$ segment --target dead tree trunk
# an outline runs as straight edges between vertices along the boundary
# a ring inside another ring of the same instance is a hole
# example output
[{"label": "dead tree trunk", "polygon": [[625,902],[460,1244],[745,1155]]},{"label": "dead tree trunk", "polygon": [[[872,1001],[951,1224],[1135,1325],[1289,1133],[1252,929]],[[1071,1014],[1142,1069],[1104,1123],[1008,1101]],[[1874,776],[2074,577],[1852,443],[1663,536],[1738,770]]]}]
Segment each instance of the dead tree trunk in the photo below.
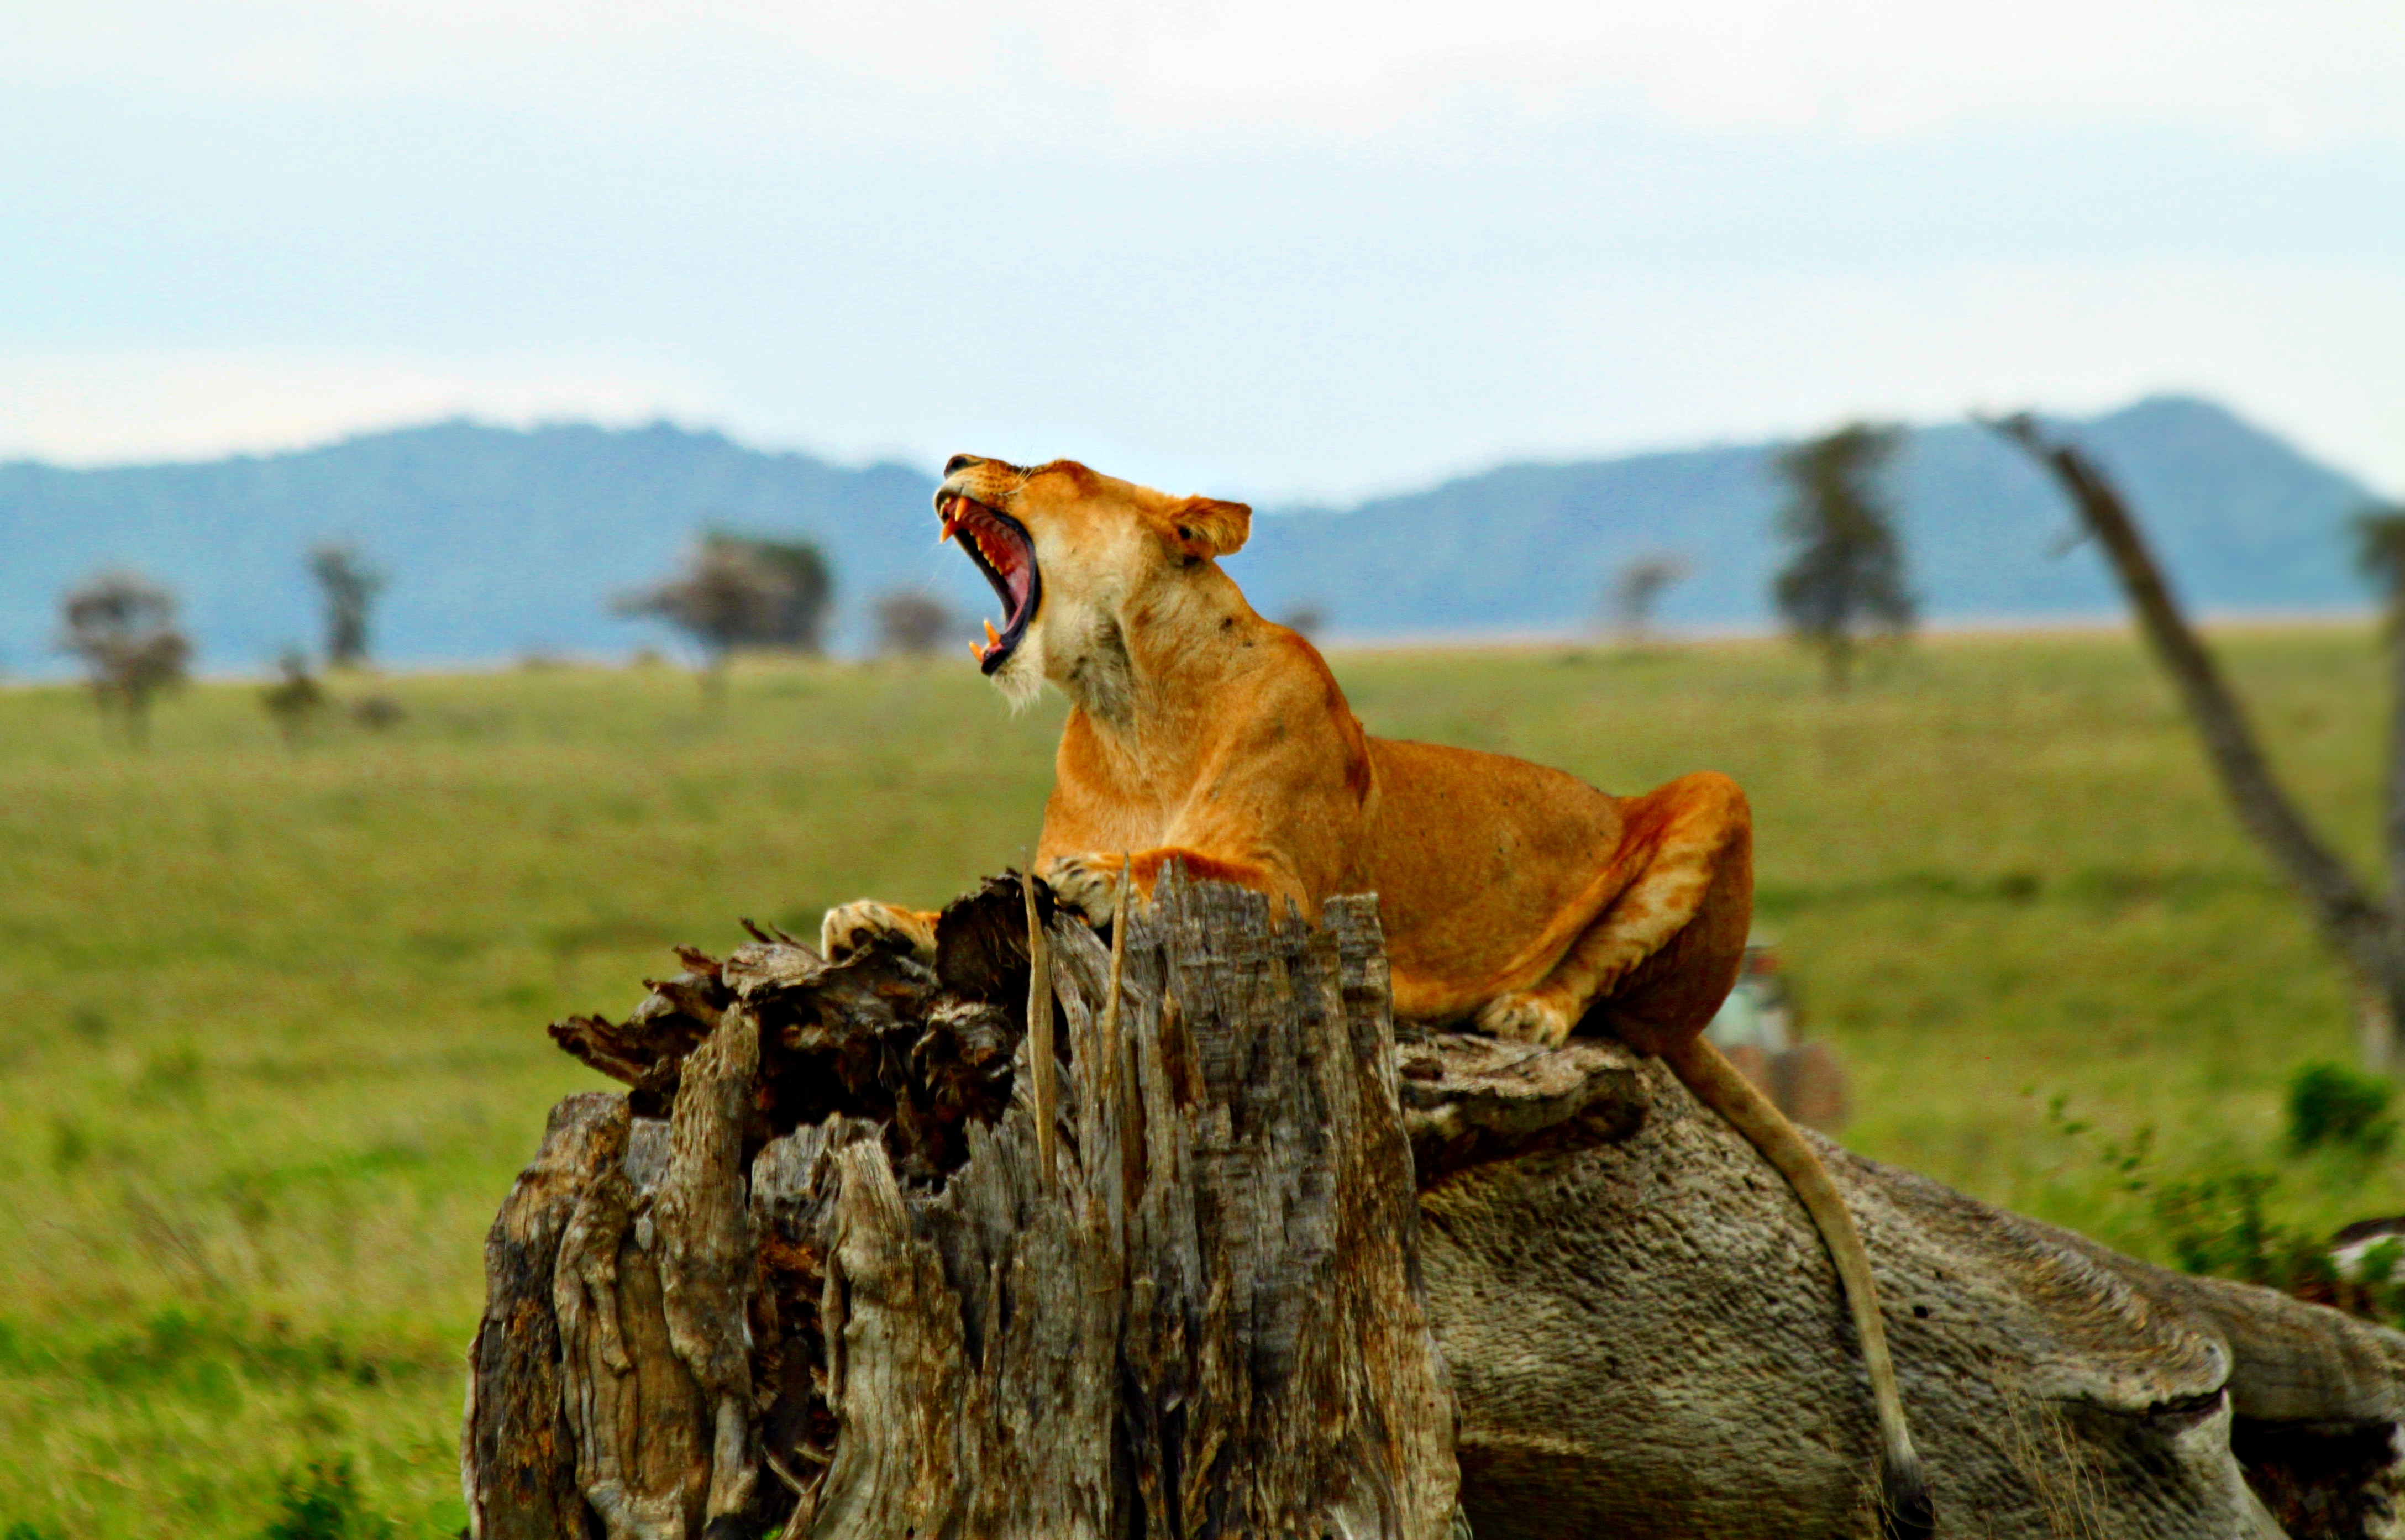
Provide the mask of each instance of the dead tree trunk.
[{"label": "dead tree trunk", "polygon": [[[901,1536],[1430,1536],[1822,1540],[1875,1534],[1871,1402],[1835,1275],[1795,1197],[1744,1141],[1654,1064],[1601,1039],[1546,1049],[1454,1033],[1393,1032],[1373,905],[1339,900],[1314,931],[1233,889],[1171,882],[1126,925],[1115,1029],[1105,945],[1075,917],[1046,915],[1059,1044],[1055,1181],[1043,1181],[1029,1109],[1026,928],[1017,885],[997,883],[945,912],[936,967],[875,953],[829,967],[802,946],[766,938],[719,963],[696,953],[624,1024],[584,1017],[553,1029],[563,1045],[632,1088],[568,1098],[493,1225],[461,1456],[472,1534],[482,1537]],[[1938,1491],[1941,1534],[1997,1540],[2373,1540],[2399,1533],[2405,1337],[2263,1290],[2168,1274],[1822,1144],[1873,1255],[1906,1399]]]},{"label": "dead tree trunk", "polygon": [[[2126,504],[2103,472],[2074,445],[2046,441],[2033,418],[2024,413],[1989,425],[2025,450],[2059,480],[2086,529],[2103,547],[2151,647],[2172,678],[2239,820],[2299,890],[2326,939],[2346,963],[2356,984],[2360,1054],[2368,1071],[2393,1074],[2405,1067],[2398,1035],[2405,1020],[2405,928],[2394,907],[2365,888],[2314,832],[2273,774],[2245,714],[2207,650],[2189,624]],[[2391,842],[2405,826],[2391,809]],[[2405,860],[2392,842],[2392,861]]]},{"label": "dead tree trunk", "polygon": [[938,971],[884,953],[829,967],[801,946],[767,940],[662,985],[634,1021],[563,1023],[562,1043],[636,1086],[628,1098],[571,1098],[496,1224],[462,1459],[474,1533],[676,1536],[754,1533],[778,1521],[807,1536],[1445,1535],[1455,1512],[1452,1401],[1416,1287],[1416,1212],[1374,906],[1331,903],[1322,930],[1273,919],[1257,896],[1173,882],[1125,927],[1118,1008],[1108,1009],[1113,959],[1081,919],[1053,915],[1046,930],[1060,1029],[1056,1169],[1047,1181],[1023,1085],[1031,1035],[1008,1006],[1028,997],[1025,933],[1012,888],[993,888],[947,912]]}]

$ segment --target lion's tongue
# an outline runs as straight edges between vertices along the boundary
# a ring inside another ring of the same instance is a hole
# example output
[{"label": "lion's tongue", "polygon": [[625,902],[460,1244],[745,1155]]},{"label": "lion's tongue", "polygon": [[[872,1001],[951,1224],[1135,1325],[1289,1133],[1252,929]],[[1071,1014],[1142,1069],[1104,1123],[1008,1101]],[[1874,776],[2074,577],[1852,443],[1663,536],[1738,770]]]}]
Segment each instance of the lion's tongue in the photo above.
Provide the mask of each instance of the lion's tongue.
[{"label": "lion's tongue", "polygon": [[1006,626],[1015,625],[1024,614],[1032,590],[1032,568],[1023,557],[1014,554],[1009,564],[1000,567],[1010,594],[1011,609],[1006,620]]},{"label": "lion's tongue", "polygon": [[1015,623],[1024,611],[1032,588],[1032,569],[1020,541],[1007,530],[996,530],[990,536],[980,531],[978,538],[979,551],[1003,581],[1009,598],[1009,610],[1003,621],[1006,628]]}]

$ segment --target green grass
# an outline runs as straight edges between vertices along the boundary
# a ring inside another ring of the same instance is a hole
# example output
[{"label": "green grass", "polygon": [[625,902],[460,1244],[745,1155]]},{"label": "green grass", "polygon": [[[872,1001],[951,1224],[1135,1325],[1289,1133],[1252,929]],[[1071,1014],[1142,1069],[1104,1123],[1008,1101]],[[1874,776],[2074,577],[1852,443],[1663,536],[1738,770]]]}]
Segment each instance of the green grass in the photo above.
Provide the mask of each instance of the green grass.
[{"label": "green grass", "polygon": [[[63,1536],[261,1536],[310,1477],[347,1459],[365,1533],[456,1533],[459,1355],[480,1303],[480,1236],[556,1097],[597,1082],[548,1045],[541,1028],[567,1011],[626,1009],[678,941],[724,949],[746,915],[809,931],[825,903],[864,894],[932,904],[1018,858],[1037,831],[1059,705],[1014,718],[967,667],[821,665],[740,669],[722,718],[674,671],[551,670],[381,680],[409,716],[384,735],[331,723],[302,753],[286,752],[250,687],[204,687],[162,703],[148,754],[115,748],[74,691],[0,690],[0,1528]],[[2300,1064],[2350,1057],[2343,982],[2286,891],[2233,827],[2161,682],[2124,639],[2061,637],[1932,641],[1844,700],[1824,696],[1809,664],[1771,644],[1726,644],[1636,658],[1573,650],[1357,654],[1338,670],[1371,730],[1517,752],[1628,791],[1705,765],[1737,775],[1756,799],[1763,918],[1786,946],[1814,1033],[1835,1041],[1856,1074],[1855,1148],[2169,1261],[2149,1201],[2103,1157],[2150,1129],[2149,1181],[2243,1168],[2276,1172],[2275,1215],[2312,1229],[2405,1207],[2405,1179],[2391,1157],[2287,1148],[2282,1093]],[[2282,766],[2318,820],[2369,866],[2383,700],[2369,631],[2296,630],[2229,637],[2226,651]]]}]

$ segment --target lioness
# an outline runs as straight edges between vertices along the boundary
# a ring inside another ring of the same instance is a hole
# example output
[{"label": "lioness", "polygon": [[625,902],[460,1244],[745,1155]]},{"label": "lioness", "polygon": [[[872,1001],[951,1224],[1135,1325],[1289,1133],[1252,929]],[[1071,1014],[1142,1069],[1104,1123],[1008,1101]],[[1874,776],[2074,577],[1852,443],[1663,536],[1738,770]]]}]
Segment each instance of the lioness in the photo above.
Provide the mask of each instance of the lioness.
[{"label": "lioness", "polygon": [[[945,539],[956,537],[1002,598],[1006,623],[973,649],[984,672],[1016,700],[1031,698],[1048,679],[1072,699],[1035,861],[1057,896],[1099,922],[1108,917],[1128,868],[1145,891],[1168,861],[1290,902],[1312,917],[1329,895],[1374,891],[1386,937],[1397,1015],[1550,1044],[1590,1024],[1663,1059],[1699,1099],[1729,1121],[1787,1178],[1817,1225],[1842,1279],[1876,1400],[1887,1505],[1894,1529],[1926,1533],[1932,1502],[1905,1422],[1864,1244],[1823,1167],[1792,1125],[1700,1034],[1734,984],[1751,917],[1751,822],[1744,794],[1723,775],[1693,774],[1640,796],[1617,799],[1562,773],[1511,757],[1367,735],[1319,653],[1298,633],[1262,619],[1216,562],[1245,542],[1251,511],[1240,503],[1163,495],[1062,460],[1030,469],[964,455],[951,458],[935,502]],[[826,914],[823,945],[838,957],[882,931],[933,954],[935,916],[861,900]]]}]

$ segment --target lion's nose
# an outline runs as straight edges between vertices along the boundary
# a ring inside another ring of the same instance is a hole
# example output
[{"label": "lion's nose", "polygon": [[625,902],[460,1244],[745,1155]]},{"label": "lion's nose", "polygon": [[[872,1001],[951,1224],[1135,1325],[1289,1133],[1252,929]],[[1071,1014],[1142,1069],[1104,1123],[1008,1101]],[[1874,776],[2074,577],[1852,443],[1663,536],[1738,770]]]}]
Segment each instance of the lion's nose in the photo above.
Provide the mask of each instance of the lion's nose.
[{"label": "lion's nose", "polygon": [[960,453],[950,457],[946,464],[944,474],[948,478],[964,469],[985,463],[983,457]]}]

